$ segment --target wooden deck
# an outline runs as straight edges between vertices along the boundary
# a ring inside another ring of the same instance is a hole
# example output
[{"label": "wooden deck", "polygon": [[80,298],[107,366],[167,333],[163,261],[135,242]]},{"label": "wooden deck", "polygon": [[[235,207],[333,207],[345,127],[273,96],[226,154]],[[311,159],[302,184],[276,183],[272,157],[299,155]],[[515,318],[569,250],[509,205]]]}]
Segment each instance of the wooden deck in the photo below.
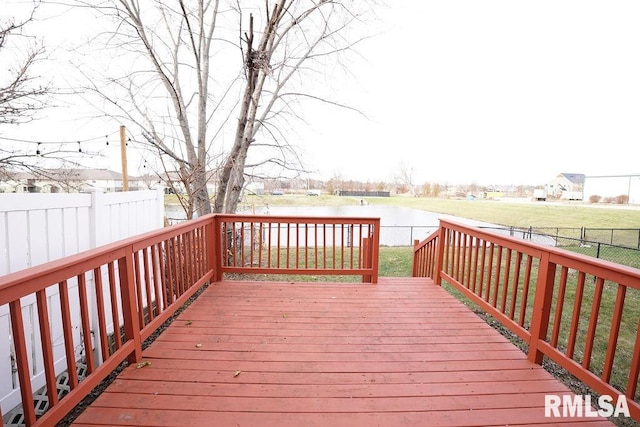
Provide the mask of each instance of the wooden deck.
[{"label": "wooden deck", "polygon": [[570,393],[566,387],[537,365],[529,362],[524,354],[444,290],[425,278],[381,278],[379,284],[228,282],[213,283],[143,354],[143,367],[131,366],[76,420],[75,426],[103,425],[116,426],[373,426],[552,425],[611,425],[604,419],[545,418],[544,395]]}]

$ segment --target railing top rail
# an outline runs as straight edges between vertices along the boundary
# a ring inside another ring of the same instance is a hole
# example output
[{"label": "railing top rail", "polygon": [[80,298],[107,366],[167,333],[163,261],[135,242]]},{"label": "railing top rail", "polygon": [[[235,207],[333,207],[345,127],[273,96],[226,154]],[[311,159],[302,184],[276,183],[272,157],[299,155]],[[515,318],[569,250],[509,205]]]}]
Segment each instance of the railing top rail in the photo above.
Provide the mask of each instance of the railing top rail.
[{"label": "railing top rail", "polygon": [[149,232],[58,259],[6,275],[0,277],[0,305],[33,293],[48,285],[61,281],[109,262],[114,261],[123,256],[127,248],[142,248],[177,235],[181,233],[201,226],[211,221],[214,215],[208,215],[200,218]]},{"label": "railing top rail", "polygon": [[418,243],[418,245],[414,247],[414,251],[422,248],[426,246],[431,242],[438,237],[439,233],[438,229],[436,231],[432,233],[423,240],[422,241]]},{"label": "railing top rail", "polygon": [[506,236],[502,234],[475,226],[469,225],[454,221],[445,219],[440,219],[440,225],[446,228],[471,234],[478,237],[498,243],[502,243],[531,256],[540,257],[543,251],[550,249],[545,246],[521,240],[510,236]]},{"label": "railing top rail", "polygon": [[557,248],[545,246],[537,243],[525,241],[509,236],[448,220],[442,219],[440,221],[441,225],[447,228],[468,233],[496,243],[503,243],[511,248],[526,254],[539,257],[545,252],[551,254],[553,262],[591,274],[592,274],[612,280],[624,281],[626,285],[640,289],[640,269],[620,264]]},{"label": "railing top rail", "polygon": [[380,218],[376,217],[363,217],[341,216],[332,217],[322,216],[307,216],[285,215],[267,215],[233,214],[215,214],[218,219],[225,220],[231,220],[249,222],[261,222],[265,223],[272,222],[305,223],[332,224],[356,223],[369,224],[374,224],[379,223]]}]

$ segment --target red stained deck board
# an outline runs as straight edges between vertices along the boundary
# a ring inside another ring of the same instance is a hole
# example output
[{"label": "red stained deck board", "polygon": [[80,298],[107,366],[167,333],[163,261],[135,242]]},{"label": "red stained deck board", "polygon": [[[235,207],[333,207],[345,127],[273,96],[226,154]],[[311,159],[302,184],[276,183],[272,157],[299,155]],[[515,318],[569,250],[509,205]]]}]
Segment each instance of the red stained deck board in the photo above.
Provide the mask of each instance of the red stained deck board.
[{"label": "red stained deck board", "polygon": [[435,427],[442,426],[499,426],[516,425],[559,426],[578,426],[596,427],[612,426],[606,420],[588,419],[581,420],[571,419],[541,419],[538,408],[522,408],[446,411],[403,412],[395,413],[293,413],[227,412],[172,410],[130,409],[125,412],[118,408],[103,408],[98,411],[92,407],[87,410],[89,416],[84,418],[90,422],[74,424],[78,427],[101,425],[151,426],[164,427],[239,426],[295,426],[314,427],[399,426]]},{"label": "red stained deck board", "polygon": [[539,366],[529,362],[524,354],[447,292],[427,279],[403,278],[381,279],[379,284],[234,282],[226,281],[211,285],[142,355],[151,365],[143,368],[129,367],[77,420],[76,425],[236,426],[380,426],[533,425],[612,425],[601,419],[544,418],[544,394],[570,394],[568,389]]}]

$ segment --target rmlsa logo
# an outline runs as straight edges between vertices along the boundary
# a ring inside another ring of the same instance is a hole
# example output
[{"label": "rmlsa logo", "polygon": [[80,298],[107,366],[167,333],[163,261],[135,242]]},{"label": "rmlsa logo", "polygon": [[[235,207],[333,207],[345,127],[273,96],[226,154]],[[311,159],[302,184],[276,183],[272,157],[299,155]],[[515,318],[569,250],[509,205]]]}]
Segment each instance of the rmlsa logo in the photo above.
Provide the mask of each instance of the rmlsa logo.
[{"label": "rmlsa logo", "polygon": [[545,395],[545,417],[617,417],[621,416],[630,417],[629,408],[625,395],[618,395],[616,399],[608,395],[602,395],[597,400],[597,410],[592,405],[592,396],[588,395],[580,396],[582,395]]}]

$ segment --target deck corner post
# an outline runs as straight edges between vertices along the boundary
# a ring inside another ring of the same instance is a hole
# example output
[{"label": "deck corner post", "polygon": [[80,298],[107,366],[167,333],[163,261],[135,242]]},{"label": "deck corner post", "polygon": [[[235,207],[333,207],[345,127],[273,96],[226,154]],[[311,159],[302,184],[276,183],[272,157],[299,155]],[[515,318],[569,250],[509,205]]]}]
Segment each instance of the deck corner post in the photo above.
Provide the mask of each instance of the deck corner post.
[{"label": "deck corner post", "polygon": [[218,215],[214,214],[212,220],[207,227],[207,242],[208,244],[207,255],[209,262],[209,269],[213,271],[213,281],[216,282],[223,280],[222,264],[222,254],[221,250],[222,246],[222,238],[221,221]]},{"label": "deck corner post", "polygon": [[550,252],[543,252],[540,261],[535,293],[530,332],[530,339],[528,353],[528,359],[532,362],[541,365],[543,360],[544,355],[539,349],[539,341],[545,341],[547,336],[550,317],[556,270],[556,265],[550,262]]},{"label": "deck corner post", "polygon": [[412,277],[417,277],[418,273],[418,262],[419,256],[416,250],[420,242],[418,239],[414,239],[413,242],[413,250],[412,271]]},{"label": "deck corner post", "polygon": [[445,252],[446,229],[443,225],[443,221],[440,219],[440,224],[438,232],[438,239],[436,256],[435,263],[434,275],[433,280],[436,285],[442,285],[442,277],[441,273],[443,266],[444,250]]},{"label": "deck corner post", "polygon": [[134,278],[133,253],[133,249],[131,246],[125,257],[118,259],[119,282],[121,294],[125,337],[125,341],[132,341],[134,345],[133,351],[127,358],[130,364],[140,362],[142,355],[142,346],[138,316]]},{"label": "deck corner post", "polygon": [[371,237],[370,248],[370,253],[371,259],[370,266],[372,270],[372,274],[370,278],[370,283],[374,284],[378,284],[379,266],[379,260],[380,238],[380,218],[376,218],[374,221],[374,226],[373,233]]},{"label": "deck corner post", "polygon": [[[367,237],[362,238],[361,254],[361,258],[360,260],[361,264],[361,268],[366,269],[371,269],[371,238]],[[362,283],[371,283],[372,277],[368,274],[364,274],[362,277]]]},{"label": "deck corner post", "polygon": [[366,237],[362,239],[361,258],[361,268],[366,269],[371,271],[371,274],[364,274],[362,277],[362,283],[370,283],[374,284],[377,283],[377,266],[378,265],[374,266],[376,258],[375,254],[374,244],[371,237]]}]

